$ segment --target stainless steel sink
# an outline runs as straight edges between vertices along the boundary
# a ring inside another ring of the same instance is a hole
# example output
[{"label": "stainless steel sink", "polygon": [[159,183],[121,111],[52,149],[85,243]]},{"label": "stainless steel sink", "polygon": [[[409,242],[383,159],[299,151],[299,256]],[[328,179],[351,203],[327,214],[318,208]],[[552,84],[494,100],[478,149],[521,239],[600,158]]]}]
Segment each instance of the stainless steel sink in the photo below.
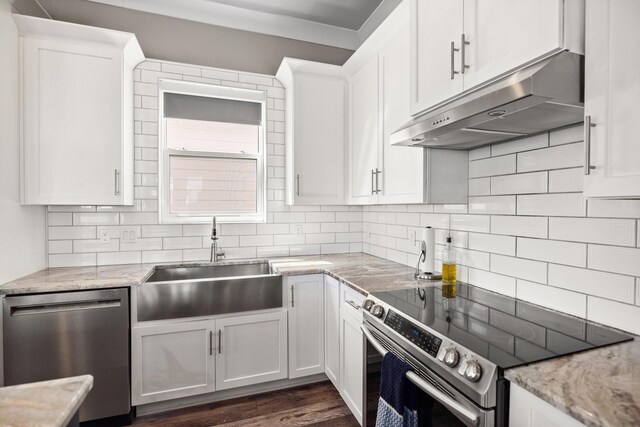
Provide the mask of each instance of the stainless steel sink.
[{"label": "stainless steel sink", "polygon": [[225,314],[282,307],[283,301],[282,280],[281,275],[273,273],[268,262],[252,262],[215,265],[200,265],[173,267],[157,266],[154,271],[137,290],[137,321],[144,321]]}]

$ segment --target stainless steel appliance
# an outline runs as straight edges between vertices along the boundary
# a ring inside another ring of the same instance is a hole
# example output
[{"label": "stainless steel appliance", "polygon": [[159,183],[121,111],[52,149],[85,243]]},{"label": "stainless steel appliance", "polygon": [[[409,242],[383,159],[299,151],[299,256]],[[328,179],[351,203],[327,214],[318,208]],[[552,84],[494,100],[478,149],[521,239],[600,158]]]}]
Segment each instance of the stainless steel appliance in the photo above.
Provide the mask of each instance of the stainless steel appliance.
[{"label": "stainless steel appliance", "polygon": [[94,385],[80,409],[80,421],[85,421],[120,416],[126,421],[130,412],[129,351],[129,303],[128,288],[14,296],[6,296],[3,303],[4,339],[4,370],[5,386],[86,374],[94,376]]},{"label": "stainless steel appliance", "polygon": [[580,123],[584,120],[584,56],[575,53],[563,52],[542,61],[519,70],[479,89],[464,94],[416,117],[391,135],[391,143],[395,145],[421,146],[463,149],[519,138],[570,125]]},{"label": "stainless steel appliance", "polygon": [[397,291],[373,293],[364,304],[364,323],[362,327],[365,338],[365,407],[363,411],[365,426],[375,425],[375,420],[381,355],[390,350],[410,365],[413,371],[406,375],[432,402],[431,417],[433,426],[508,426],[509,381],[502,377],[506,369],[580,351],[633,339],[633,337],[622,332],[469,285],[459,283],[457,297],[444,299],[439,285],[423,285]]}]

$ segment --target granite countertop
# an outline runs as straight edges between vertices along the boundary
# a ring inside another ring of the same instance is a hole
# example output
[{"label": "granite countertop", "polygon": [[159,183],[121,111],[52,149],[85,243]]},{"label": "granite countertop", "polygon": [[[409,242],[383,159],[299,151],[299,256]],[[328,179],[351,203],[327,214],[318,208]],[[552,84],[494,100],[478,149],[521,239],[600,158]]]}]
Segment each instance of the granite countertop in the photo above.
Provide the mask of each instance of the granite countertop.
[{"label": "granite countertop", "polygon": [[89,375],[73,377],[0,388],[0,426],[15,427],[25,426],[32,427],[45,427],[66,426],[84,401],[93,385],[93,377]]},{"label": "granite countertop", "polygon": [[[640,425],[640,340],[558,358],[505,371],[505,376],[511,381],[589,426],[616,427]],[[418,283],[413,276],[415,269],[363,253],[349,254],[280,257],[269,260],[275,271],[283,275],[328,274],[366,295],[370,292],[391,290],[414,287]],[[33,293],[72,290],[137,286],[152,272],[153,264],[119,266],[55,268],[43,270],[0,286],[0,294]],[[224,261],[219,264],[236,263],[240,261]]]},{"label": "granite countertop", "polygon": [[509,370],[505,374],[506,378],[588,426],[617,427],[636,426],[640,425],[640,345],[639,336],[633,341],[579,353]]}]

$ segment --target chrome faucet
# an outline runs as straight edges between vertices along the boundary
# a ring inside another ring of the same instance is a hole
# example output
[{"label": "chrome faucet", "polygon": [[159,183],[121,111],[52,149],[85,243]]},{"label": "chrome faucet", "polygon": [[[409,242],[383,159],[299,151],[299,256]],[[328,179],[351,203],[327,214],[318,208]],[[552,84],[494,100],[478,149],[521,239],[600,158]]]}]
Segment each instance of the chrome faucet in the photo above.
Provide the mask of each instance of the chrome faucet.
[{"label": "chrome faucet", "polygon": [[226,256],[225,252],[219,249],[217,243],[218,239],[217,234],[217,223],[216,218],[217,217],[213,216],[211,238],[212,242],[211,246],[211,250],[210,261],[213,262],[218,262],[220,258],[225,258]]}]

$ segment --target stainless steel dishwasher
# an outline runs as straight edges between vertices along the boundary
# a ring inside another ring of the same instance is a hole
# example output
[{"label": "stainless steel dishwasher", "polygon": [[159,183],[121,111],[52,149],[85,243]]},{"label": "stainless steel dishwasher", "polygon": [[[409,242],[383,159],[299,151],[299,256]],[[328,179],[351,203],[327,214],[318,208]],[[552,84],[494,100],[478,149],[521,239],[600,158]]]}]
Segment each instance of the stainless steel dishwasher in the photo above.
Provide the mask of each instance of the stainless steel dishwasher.
[{"label": "stainless steel dishwasher", "polygon": [[129,297],[127,289],[98,290],[15,296],[6,296],[3,303],[4,341],[4,370],[5,386],[87,374],[94,376],[94,386],[80,409],[80,422],[119,416],[128,418],[130,411],[129,352]]}]

